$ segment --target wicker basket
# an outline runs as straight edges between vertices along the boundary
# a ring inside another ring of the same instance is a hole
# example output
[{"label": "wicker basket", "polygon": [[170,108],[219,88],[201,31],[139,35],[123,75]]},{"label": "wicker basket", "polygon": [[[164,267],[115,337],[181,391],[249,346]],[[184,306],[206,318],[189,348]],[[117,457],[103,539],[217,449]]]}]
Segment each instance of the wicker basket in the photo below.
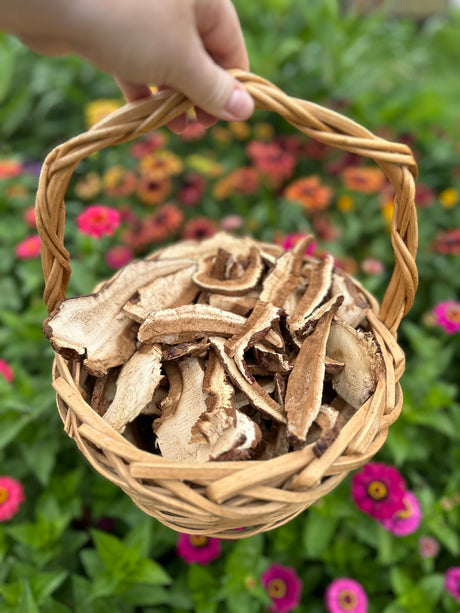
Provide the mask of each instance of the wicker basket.
[{"label": "wicker basket", "polygon": [[[402,318],[412,306],[417,284],[417,269],[414,261],[417,245],[417,222],[414,202],[416,165],[410,149],[404,144],[394,144],[376,136],[347,118],[313,103],[289,97],[274,85],[252,74],[234,70],[235,75],[253,97],[258,108],[276,112],[300,131],[317,140],[372,159],[380,166],[396,191],[391,236],[395,257],[395,268],[379,310],[374,299],[368,318],[369,326],[382,348],[386,371],[375,391],[340,431],[336,439],[320,457],[315,456],[311,445],[267,461],[231,461],[199,463],[177,463],[139,449],[111,428],[85,401],[81,392],[82,369],[79,363],[65,360],[56,353],[53,370],[53,385],[57,393],[57,405],[66,431],[92,466],[103,476],[121,487],[141,510],[177,531],[236,539],[280,526],[296,516],[339,484],[349,472],[365,464],[383,445],[390,425],[398,418],[403,403],[399,380],[404,370],[404,355],[396,340],[396,332]],[[55,148],[47,157],[41,174],[36,203],[37,226],[42,240],[42,264],[45,283],[44,299],[49,313],[64,299],[70,275],[69,254],[63,245],[65,214],[64,196],[72,173],[80,161],[95,151],[133,139],[163,125],[190,107],[190,102],[177,92],[161,91],[150,98],[126,105],[84,133]]]}]

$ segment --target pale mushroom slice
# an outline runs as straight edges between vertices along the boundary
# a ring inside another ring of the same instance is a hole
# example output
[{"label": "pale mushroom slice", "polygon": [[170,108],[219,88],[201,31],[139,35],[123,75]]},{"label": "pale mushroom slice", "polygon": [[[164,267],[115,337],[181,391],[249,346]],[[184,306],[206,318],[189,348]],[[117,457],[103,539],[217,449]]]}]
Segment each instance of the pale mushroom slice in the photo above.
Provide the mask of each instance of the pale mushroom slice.
[{"label": "pale mushroom slice", "polygon": [[182,241],[166,247],[162,249],[156,257],[160,260],[167,258],[191,258],[197,260],[210,255],[214,255],[219,248],[223,249],[227,252],[248,255],[251,247],[256,244],[252,238],[248,237],[236,237],[226,232],[218,232],[212,237],[202,240],[190,240]]},{"label": "pale mushroom slice", "polygon": [[265,337],[272,328],[272,325],[280,319],[281,309],[269,303],[266,303],[259,300],[254,308],[252,312],[238,332],[228,339],[225,345],[225,350],[230,357],[233,357],[240,371],[251,384],[255,379],[250,372],[244,359],[244,354],[248,348]]},{"label": "pale mushroom slice", "polygon": [[158,278],[140,288],[135,295],[123,306],[122,311],[129,317],[140,324],[153,312],[192,303],[199,292],[199,289],[193,281],[192,277],[197,269],[197,264],[192,261],[190,265],[183,268],[173,273]]},{"label": "pale mushroom slice", "polygon": [[299,281],[301,268],[305,252],[308,246],[312,241],[314,237],[311,235],[307,235],[296,244],[293,249],[285,252],[277,259],[274,267],[270,273],[264,279],[261,293],[259,299],[263,302],[269,302],[278,307],[282,307],[289,293],[296,288]]},{"label": "pale mushroom slice", "polygon": [[249,292],[248,294],[241,296],[230,296],[217,293],[213,293],[209,295],[209,303],[210,305],[245,317],[254,307],[258,300],[258,292]]},{"label": "pale mushroom slice", "polygon": [[287,424],[288,437],[294,445],[305,444],[308,431],[312,423],[316,420],[321,407],[325,370],[326,345],[334,314],[338,307],[337,303],[323,314],[317,322],[314,330],[304,341],[288,379],[285,400],[285,409],[287,416]]},{"label": "pale mushroom slice", "polygon": [[173,345],[198,339],[210,335],[231,336],[237,332],[246,321],[244,317],[204,304],[194,304],[190,305],[183,305],[176,308],[167,309],[151,314],[139,328],[138,339],[143,343],[152,343],[159,342]]},{"label": "pale mushroom slice", "polygon": [[344,297],[344,301],[337,311],[337,316],[343,320],[353,328],[357,328],[366,316],[370,307],[364,295],[349,276],[339,270],[334,270],[332,277],[331,290],[331,295],[342,294]]},{"label": "pale mushroom slice", "polygon": [[118,432],[123,433],[126,425],[134,420],[150,402],[162,376],[161,367],[161,348],[157,345],[151,345],[140,347],[122,367],[116,383],[116,392],[112,402],[103,416],[104,420]]},{"label": "pale mushroom slice", "polygon": [[242,374],[232,358],[228,356],[225,350],[225,338],[210,336],[209,340],[230,379],[237,388],[243,392],[252,406],[267,415],[271,417],[278,422],[285,423],[286,419],[283,409],[278,403],[277,404],[256,380],[250,384]]},{"label": "pale mushroom slice", "polygon": [[193,427],[198,420],[201,414],[207,411],[204,395],[202,389],[204,374],[203,369],[198,358],[188,358],[176,363],[180,378],[180,391],[174,393],[175,399],[168,404],[167,408],[161,417],[154,421],[154,430],[157,437],[157,444],[163,457],[172,461],[187,462],[205,462],[209,460],[209,445],[191,441]]},{"label": "pale mushroom slice", "polygon": [[213,275],[215,257],[203,258],[200,262],[198,272],[194,274],[193,279],[198,286],[211,292],[235,296],[246,294],[256,286],[263,273],[264,266],[259,251],[256,246],[251,246],[249,254],[249,261],[247,266],[243,273],[240,277],[228,279],[220,279]]},{"label": "pale mushroom slice", "polygon": [[182,343],[168,347],[163,350],[162,357],[163,361],[175,360],[186,357],[200,357],[205,355],[211,343],[205,338],[199,341],[194,341]]},{"label": "pale mushroom slice", "polygon": [[305,322],[314,310],[322,304],[326,297],[330,288],[332,279],[332,272],[334,264],[333,257],[329,254],[323,259],[309,267],[309,283],[303,296],[298,302],[291,316],[289,317],[288,322],[292,334],[296,335],[300,329],[304,328]]},{"label": "pale mushroom slice", "polygon": [[249,459],[261,440],[261,433],[259,427],[245,414],[235,409],[233,401],[235,389],[228,380],[225,370],[214,352],[210,352],[203,382],[203,392],[207,394],[206,401],[207,411],[201,415],[192,429],[192,435],[191,442],[201,442],[209,445],[210,460],[238,460]]},{"label": "pale mushroom slice", "polygon": [[158,277],[170,274],[185,266],[184,261],[169,261],[161,262],[145,260],[135,260],[120,271],[112,280],[107,283],[99,293],[67,299],[61,302],[43,324],[43,330],[55,351],[67,359],[79,359],[89,372],[98,376],[106,375],[108,369],[124,363],[135,352],[137,327],[133,321],[121,312],[123,306],[139,288]]},{"label": "pale mushroom slice", "polygon": [[344,363],[344,367],[339,374],[332,375],[332,386],[344,400],[356,409],[360,408],[376,389],[377,383],[386,371],[380,346],[372,333],[353,328],[343,321],[336,317],[332,323],[327,343],[326,350],[328,356]]}]

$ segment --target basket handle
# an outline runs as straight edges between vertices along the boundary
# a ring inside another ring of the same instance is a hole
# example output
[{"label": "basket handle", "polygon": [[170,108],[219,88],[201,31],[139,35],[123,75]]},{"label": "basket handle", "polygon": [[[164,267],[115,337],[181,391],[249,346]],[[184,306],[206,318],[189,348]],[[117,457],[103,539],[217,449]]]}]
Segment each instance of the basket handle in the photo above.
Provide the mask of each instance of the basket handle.
[{"label": "basket handle", "polygon": [[[395,256],[395,266],[381,305],[379,317],[394,336],[401,320],[412,306],[418,280],[415,258],[417,247],[417,218],[414,200],[417,169],[411,150],[404,144],[392,143],[376,136],[358,124],[340,114],[316,104],[289,96],[271,83],[253,74],[233,69],[233,74],[253,97],[257,108],[276,112],[300,131],[321,142],[373,159],[381,168],[395,190],[394,207],[391,230],[391,240]],[[71,272],[69,254],[64,245],[65,205],[64,196],[71,177],[76,167],[85,157],[98,150],[132,140],[165,124],[191,107],[191,102],[180,93],[170,90],[162,90],[150,97],[125,105],[83,133],[56,147],[46,158],[40,177],[36,200],[37,229],[41,238],[41,259],[45,284],[44,299],[48,312],[52,312],[55,307],[65,296]]]}]

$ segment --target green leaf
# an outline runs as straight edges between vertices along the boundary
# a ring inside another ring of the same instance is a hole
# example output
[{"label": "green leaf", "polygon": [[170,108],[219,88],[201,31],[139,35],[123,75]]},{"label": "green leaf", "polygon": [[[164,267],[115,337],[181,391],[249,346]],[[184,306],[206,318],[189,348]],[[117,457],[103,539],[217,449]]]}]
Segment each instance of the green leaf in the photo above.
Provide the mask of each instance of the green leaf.
[{"label": "green leaf", "polygon": [[304,529],[302,535],[302,544],[307,557],[313,559],[319,559],[326,548],[327,548],[334,537],[339,523],[339,517],[329,516],[324,516],[311,508],[304,525]]},{"label": "green leaf", "polygon": [[196,613],[215,613],[217,610],[217,594],[219,586],[218,578],[211,570],[202,566],[193,563],[188,569],[187,578],[187,583],[192,595]]},{"label": "green leaf", "polygon": [[23,581],[23,590],[20,598],[18,602],[18,610],[22,613],[40,613],[37,603],[34,598],[30,585],[28,581]]},{"label": "green leaf", "polygon": [[399,567],[394,567],[390,569],[390,577],[392,588],[394,592],[397,596],[404,594],[409,591],[413,588],[413,582],[404,570]]}]

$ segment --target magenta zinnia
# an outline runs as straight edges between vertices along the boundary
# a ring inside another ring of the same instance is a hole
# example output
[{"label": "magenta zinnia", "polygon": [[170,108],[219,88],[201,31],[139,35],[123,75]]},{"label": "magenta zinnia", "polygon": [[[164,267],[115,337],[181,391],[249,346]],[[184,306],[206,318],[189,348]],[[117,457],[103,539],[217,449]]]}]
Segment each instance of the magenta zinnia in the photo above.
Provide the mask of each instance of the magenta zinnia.
[{"label": "magenta zinnia", "polygon": [[405,510],[404,497],[406,493],[404,481],[401,475],[394,467],[379,463],[371,463],[364,466],[362,470],[354,475],[352,482],[352,496],[356,504],[360,510],[380,521],[391,518],[399,511]]},{"label": "magenta zinnia", "polygon": [[18,512],[20,504],[25,500],[24,492],[21,483],[8,476],[0,476],[0,521],[5,521],[10,519]]},{"label": "magenta zinnia", "polygon": [[460,567],[451,567],[446,571],[445,576],[445,588],[447,592],[449,592],[460,604]]},{"label": "magenta zinnia", "polygon": [[460,301],[449,300],[438,304],[433,310],[434,319],[436,324],[443,328],[446,333],[450,334],[454,334],[460,331]]},{"label": "magenta zinnia", "polygon": [[11,383],[14,379],[14,374],[12,369],[8,362],[3,359],[0,359],[0,375],[7,381]]},{"label": "magenta zinnia", "polygon": [[220,555],[221,549],[220,540],[217,538],[207,537],[203,535],[192,535],[179,532],[176,547],[177,554],[188,564],[197,563],[204,565],[208,564]]},{"label": "magenta zinnia", "polygon": [[367,595],[362,585],[355,580],[350,578],[338,578],[330,583],[325,594],[325,602],[328,613],[367,613],[368,601]]},{"label": "magenta zinnia", "polygon": [[302,586],[302,582],[298,576],[294,568],[275,563],[264,572],[261,577],[261,581],[272,601],[272,604],[269,610],[274,613],[287,613],[295,609],[300,601]]},{"label": "magenta zinnia", "polygon": [[15,251],[16,256],[20,259],[29,259],[37,257],[40,253],[41,244],[39,235],[35,234],[27,237],[17,244]]},{"label": "magenta zinnia", "polygon": [[385,529],[391,532],[398,537],[402,537],[410,534],[416,531],[420,524],[422,517],[422,513],[419,501],[413,493],[409,491],[405,493],[403,501],[404,508],[396,513],[394,516],[388,519],[383,519],[381,522]]},{"label": "magenta zinnia", "polygon": [[112,208],[98,204],[87,207],[77,218],[77,225],[80,232],[94,237],[100,239],[104,234],[110,236],[120,226],[120,215],[118,211]]}]

